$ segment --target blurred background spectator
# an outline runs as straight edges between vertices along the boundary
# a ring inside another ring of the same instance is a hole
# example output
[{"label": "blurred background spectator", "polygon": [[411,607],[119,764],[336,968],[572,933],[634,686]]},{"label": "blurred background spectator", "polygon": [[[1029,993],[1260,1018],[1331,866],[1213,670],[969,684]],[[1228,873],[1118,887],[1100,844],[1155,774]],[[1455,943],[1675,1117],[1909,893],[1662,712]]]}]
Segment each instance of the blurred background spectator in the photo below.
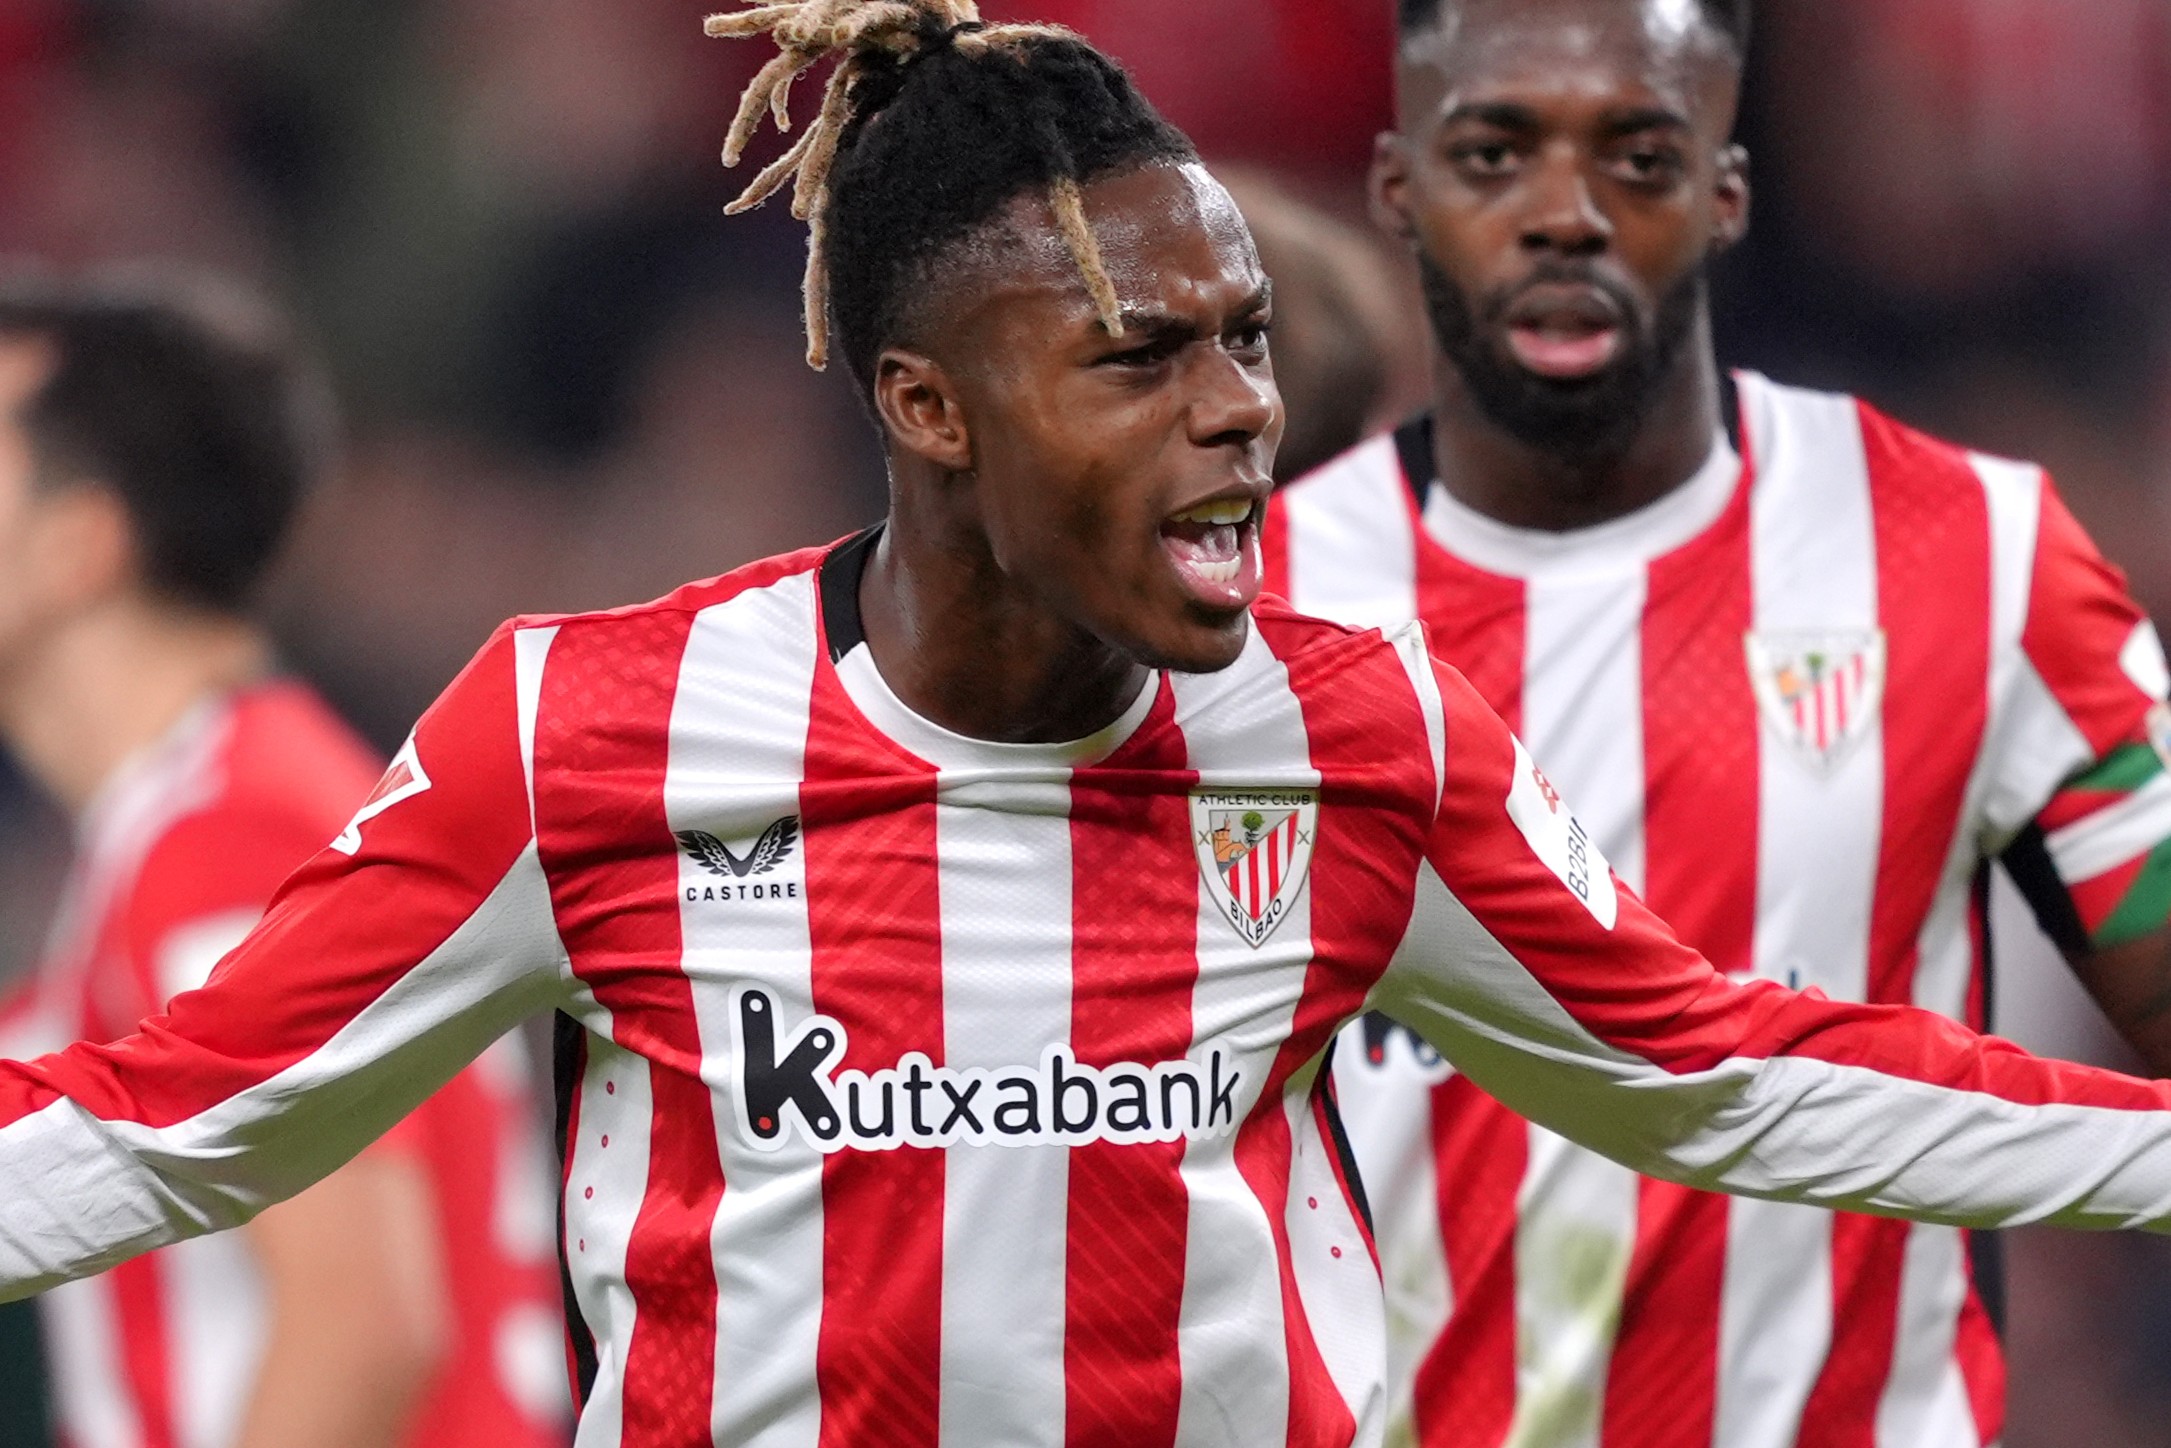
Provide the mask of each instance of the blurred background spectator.
[{"label": "blurred background spectator", "polygon": [[[795,321],[802,234],[778,209],[725,225],[719,208],[738,187],[714,162],[731,99],[758,49],[701,42],[698,5],[642,0],[0,0],[0,250],[68,264],[155,255],[233,271],[304,316],[341,385],[352,427],[346,467],[318,500],[276,591],[287,656],[385,748],[504,615],[625,602],[784,548],[837,536],[877,515],[883,479],[872,435],[840,377],[807,372]],[[1721,356],[1795,382],[1846,386],[1923,427],[2051,465],[2078,513],[2160,619],[2171,618],[2171,134],[2171,0],[1763,0],[1743,132],[1756,158],[1757,226],[1720,275]],[[1399,259],[1368,245],[1360,178],[1388,106],[1391,0],[1002,0],[988,13],[1064,20],[1114,52],[1215,162],[1246,168],[1246,198],[1277,268],[1340,297],[1310,323],[1290,305],[1290,379],[1360,333],[1390,351],[1355,417],[1376,422],[1407,398],[1422,348]],[[2171,1251],[2153,1240],[2016,1235],[2011,1243],[2012,1446],[2171,1444]],[[63,824],[0,766],[0,975],[34,955],[65,840]],[[2102,1052],[2101,1036],[2040,954],[2020,945],[2002,955],[1998,1027],[2056,1050]],[[0,1379],[24,1371],[0,1346]]]}]

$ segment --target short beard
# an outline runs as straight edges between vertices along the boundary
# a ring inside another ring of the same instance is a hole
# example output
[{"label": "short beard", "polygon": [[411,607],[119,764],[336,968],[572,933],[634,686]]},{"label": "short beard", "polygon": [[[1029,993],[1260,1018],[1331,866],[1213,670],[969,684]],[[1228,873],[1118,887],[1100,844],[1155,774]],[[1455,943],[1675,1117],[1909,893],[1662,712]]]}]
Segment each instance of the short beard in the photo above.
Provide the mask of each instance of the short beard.
[{"label": "short beard", "polygon": [[1690,272],[1662,298],[1648,331],[1620,289],[1572,265],[1542,270],[1532,281],[1566,281],[1600,286],[1618,305],[1625,337],[1621,356],[1595,376],[1570,382],[1529,373],[1491,344],[1514,298],[1501,294],[1488,300],[1482,326],[1469,297],[1422,251],[1418,259],[1424,292],[1438,346],[1462,377],[1481,414],[1525,445],[1582,467],[1623,457],[1641,430],[1694,331],[1705,297],[1706,273],[1702,266]]}]

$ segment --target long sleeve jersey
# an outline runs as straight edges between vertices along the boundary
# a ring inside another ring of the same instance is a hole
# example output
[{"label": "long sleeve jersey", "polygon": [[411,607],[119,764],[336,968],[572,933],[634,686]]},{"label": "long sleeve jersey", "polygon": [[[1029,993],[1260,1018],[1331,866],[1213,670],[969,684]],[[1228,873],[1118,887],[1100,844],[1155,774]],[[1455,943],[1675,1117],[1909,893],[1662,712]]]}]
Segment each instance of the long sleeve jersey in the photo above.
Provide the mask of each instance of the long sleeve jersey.
[{"label": "long sleeve jersey", "polygon": [[[1362,625],[1420,618],[1433,654],[1459,667],[1545,769],[1625,882],[1719,970],[1818,989],[1838,1000],[1917,1004],[1981,1029],[1993,992],[1987,872],[1998,859],[2069,953],[2131,941],[2171,921],[2171,682],[2157,633],[2038,468],[1963,450],[1906,427],[1858,400],[1739,374],[1734,432],[1682,486],[1631,514],[1564,533],[1510,527],[1460,504],[1435,474],[1429,421],[1368,442],[1273,499],[1266,584],[1303,610]],[[1901,1443],[1911,1448],[1979,1448],[2001,1438],[2005,1367],[1993,1322],[1996,1243],[1943,1228],[1715,1196],[1642,1177],[1516,1116],[1410,1036],[1370,1020],[1344,1037],[1333,1066],[1349,1137],[1371,1200],[1389,1302],[1391,1428],[1426,1448],[1783,1448]]]},{"label": "long sleeve jersey", "polygon": [[1379,1440],[1385,1336],[1376,1265],[1319,1071],[1335,1030],[1369,1005],[1389,1005],[1475,1080],[1528,1116],[1642,1170],[1709,1187],[1969,1224],[2159,1225],[2171,1219],[2171,1089],[2033,1057],[1917,1009],[1847,1004],[1718,975],[1624,888],[1528,755],[1457,673],[1428,656],[1420,626],[1358,632],[1261,605],[1239,661],[1216,675],[1161,674],[1109,729],[1070,744],[989,744],[915,717],[882,683],[857,623],[866,539],[764,562],[641,608],[508,625],[427,713],[357,821],[282,889],[263,924],[209,979],[128,1040],[0,1069],[0,1291],[30,1292],[183,1235],[230,1226],[350,1157],[521,1016],[552,1006],[568,1016],[562,1221],[584,1445],[1338,1445]]}]

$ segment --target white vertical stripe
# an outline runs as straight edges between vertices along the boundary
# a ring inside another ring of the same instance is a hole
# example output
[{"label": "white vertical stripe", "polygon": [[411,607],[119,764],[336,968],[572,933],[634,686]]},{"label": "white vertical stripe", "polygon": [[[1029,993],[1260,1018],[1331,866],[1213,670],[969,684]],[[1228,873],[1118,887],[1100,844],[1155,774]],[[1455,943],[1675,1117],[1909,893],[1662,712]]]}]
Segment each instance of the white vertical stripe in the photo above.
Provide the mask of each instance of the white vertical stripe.
[{"label": "white vertical stripe", "polygon": [[179,1448],[228,1448],[238,1440],[265,1350],[270,1322],[262,1277],[247,1235],[236,1231],[188,1240],[163,1248],[158,1259],[167,1336],[169,1393]]},{"label": "white vertical stripe", "polygon": [[1381,1062],[1368,1060],[1363,1025],[1354,1023],[1339,1034],[1333,1071],[1346,1129],[1375,1223],[1385,1300],[1387,1383],[1392,1393],[1385,1412],[1388,1442],[1415,1444],[1414,1375],[1450,1319],[1453,1296],[1442,1229],[1432,1121],[1432,1089],[1453,1073],[1444,1061],[1404,1028],[1387,1033]]},{"label": "white vertical stripe", "polygon": [[[1180,1169],[1190,1199],[1186,1275],[1177,1331],[1182,1383],[1177,1442],[1180,1448],[1257,1448],[1286,1441],[1290,1385],[1279,1268],[1271,1220],[1236,1165],[1236,1134],[1190,1140]],[[1201,888],[1197,929],[1199,977],[1193,998],[1194,1059],[1210,1041],[1234,1053],[1245,1080],[1236,1099],[1239,1121],[1247,1120],[1292,1023],[1310,959],[1310,882],[1274,934],[1257,950],[1245,944]],[[1302,715],[1283,668],[1254,629],[1237,664],[1217,676],[1174,676],[1178,725],[1185,734],[1190,763],[1205,777],[1244,782],[1249,787],[1316,787]]]},{"label": "white vertical stripe", "polygon": [[[1058,1145],[1016,1147],[963,1143],[946,1149],[939,1441],[943,1448],[1061,1448],[1066,1409],[1065,1344],[1069,1147]],[[936,819],[943,962],[944,1064],[957,1069],[1014,1067],[1038,1062],[1049,1045],[1070,1044],[1072,858],[1067,785],[966,786],[960,795],[938,785]]]},{"label": "white vertical stripe", "polygon": [[515,630],[513,637],[519,746],[527,789],[532,828],[534,809],[534,753],[542,680],[549,651],[559,631],[556,626]]},{"label": "white vertical stripe", "polygon": [[122,1343],[111,1281],[103,1278],[89,1278],[56,1286],[38,1299],[48,1361],[53,1369],[52,1387],[57,1425],[70,1439],[71,1448],[140,1448],[144,1437],[121,1360]]},{"label": "white vertical stripe", "polygon": [[1950,1227],[1911,1224],[1902,1265],[1897,1334],[1892,1367],[1876,1416],[1876,1443],[1883,1448],[1974,1448],[1979,1440],[1966,1386],[1954,1353],[1958,1315],[1965,1299],[1964,1246],[1960,1232]]},{"label": "white vertical stripe", "polygon": [[[1756,478],[1751,499],[1752,628],[1767,634],[1875,629],[1879,624],[1875,545],[1867,464],[1856,405],[1848,398],[1795,392],[1745,374],[1740,382]],[[1881,722],[1827,774],[1818,770],[1760,718],[1757,907],[1753,951],[1755,973],[1796,986],[1817,985],[1838,999],[1861,1000],[1867,989],[1870,915],[1882,821],[1883,765]],[[1791,1442],[1832,1334],[1831,1218],[1821,1211],[1739,1199],[1730,1204],[1721,1311],[1716,1414],[1718,1442]]]},{"label": "white vertical stripe", "polygon": [[570,1143],[564,1215],[565,1251],[580,1316],[593,1336],[597,1358],[596,1378],[578,1423],[577,1448],[616,1448],[622,1438],[626,1363],[621,1356],[634,1336],[636,1305],[625,1278],[629,1241],[645,1195],[649,1171],[649,1136],[652,1113],[649,1066],[644,1058],[609,1042],[609,1013],[586,997],[570,1005],[592,1032],[587,1063],[580,1085],[578,1137]]},{"label": "white vertical stripe", "polygon": [[[1751,501],[1753,628],[1764,634],[1876,629],[1880,622],[1868,471],[1856,407],[1851,399],[1781,390],[1746,375],[1742,380],[1746,419],[1756,455],[1756,479]],[[1881,721],[1828,775],[1767,727],[1761,741],[1756,967],[1759,974],[1801,986],[1817,985],[1836,999],[1859,1001],[1867,991],[1869,927],[1882,820],[1883,741]]]},{"label": "white vertical stripe", "polygon": [[1312,1073],[1300,1072],[1284,1093],[1283,1107],[1294,1147],[1285,1217],[1297,1294],[1330,1377],[1357,1423],[1351,1448],[1380,1448],[1386,1429],[1386,1386],[1382,1372],[1386,1343],[1380,1279],[1369,1248],[1336,1172],[1332,1147],[1311,1106]]},{"label": "white vertical stripe", "polygon": [[1430,653],[1424,628],[1419,624],[1394,632],[1390,639],[1413,687],[1423,716],[1435,784],[1434,799],[1435,811],[1444,795],[1445,775],[1445,733],[1444,706],[1434,662]]},{"label": "white vertical stripe", "polygon": [[1783,1445],[1795,1442],[1803,1411],[1831,1341],[1833,1310],[1830,1213],[1820,1208],[1742,1197],[1729,1201],[1722,1295],[1714,1442],[1720,1445]]},{"label": "white vertical stripe", "polygon": [[1415,548],[1406,483],[1392,436],[1381,436],[1355,449],[1286,492],[1292,602],[1299,610],[1359,627],[1391,627],[1411,621],[1417,613]]},{"label": "white vertical stripe", "polygon": [[[821,1154],[795,1131],[780,1149],[764,1149],[743,1137],[736,1113],[722,1106],[736,1095],[732,985],[759,985],[775,1003],[779,1039],[814,1011],[803,845],[767,871],[750,877],[719,876],[683,850],[678,853],[683,967],[692,985],[706,1083],[718,1105],[715,1124],[725,1187],[711,1231],[718,1292],[713,1432],[717,1441],[757,1448],[812,1448],[820,1435],[816,1364],[822,1309],[823,1217]],[[665,807],[671,829],[706,831],[743,858],[776,822],[798,815],[814,668],[815,576],[808,572],[702,610],[689,633],[672,713]],[[748,886],[757,892],[787,891],[783,898],[741,898]]]},{"label": "white vertical stripe", "polygon": [[[1518,1392],[1509,1444],[1591,1448],[1598,1442],[1607,1373],[1635,1241],[1639,1184],[1634,1173],[1535,1125],[1529,1127],[1529,1162],[1519,1195],[1516,1244]],[[1528,585],[1523,738],[1533,757],[1566,799],[1618,874],[1634,889],[1642,885],[1644,853],[1644,772],[1641,627],[1647,587],[1643,567],[1634,565],[1594,577],[1546,576]]]}]

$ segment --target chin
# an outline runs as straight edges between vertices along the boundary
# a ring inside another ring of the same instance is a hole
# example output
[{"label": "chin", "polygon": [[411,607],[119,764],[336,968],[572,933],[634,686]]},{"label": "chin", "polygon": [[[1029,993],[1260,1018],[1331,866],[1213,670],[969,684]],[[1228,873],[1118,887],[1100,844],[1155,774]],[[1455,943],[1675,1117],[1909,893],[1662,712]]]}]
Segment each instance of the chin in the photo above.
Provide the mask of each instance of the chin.
[{"label": "chin", "polygon": [[1240,658],[1249,636],[1250,620],[1248,608],[1222,620],[1187,620],[1185,625],[1153,639],[1143,640],[1128,650],[1143,666],[1190,674],[1214,674],[1230,667]]}]

